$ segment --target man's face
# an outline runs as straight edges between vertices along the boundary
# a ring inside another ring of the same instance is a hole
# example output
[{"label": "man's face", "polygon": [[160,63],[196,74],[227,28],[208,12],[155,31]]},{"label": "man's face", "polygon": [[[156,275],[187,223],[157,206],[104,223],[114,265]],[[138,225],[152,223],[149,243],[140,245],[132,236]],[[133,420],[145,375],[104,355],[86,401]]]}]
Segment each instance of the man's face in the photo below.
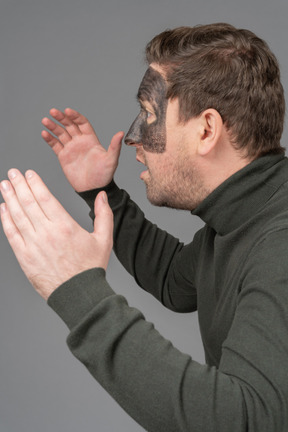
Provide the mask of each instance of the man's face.
[{"label": "man's face", "polygon": [[152,204],[162,206],[191,210],[197,206],[202,195],[203,188],[195,160],[195,147],[197,131],[197,119],[192,119],[184,125],[179,122],[179,104],[177,99],[171,100],[166,100],[167,84],[160,66],[152,64],[146,72],[139,88],[138,95],[141,111],[131,126],[125,138],[125,144],[136,147],[136,159],[148,168],[140,174],[141,179],[146,183],[147,197]]},{"label": "man's face", "polygon": [[140,104],[141,108],[140,112],[132,124],[125,138],[125,142],[127,145],[136,144],[141,144],[146,152],[161,153],[165,152],[166,142],[166,119],[167,101],[166,97],[167,85],[161,74],[150,66],[146,72],[141,83],[138,91],[137,98]]}]

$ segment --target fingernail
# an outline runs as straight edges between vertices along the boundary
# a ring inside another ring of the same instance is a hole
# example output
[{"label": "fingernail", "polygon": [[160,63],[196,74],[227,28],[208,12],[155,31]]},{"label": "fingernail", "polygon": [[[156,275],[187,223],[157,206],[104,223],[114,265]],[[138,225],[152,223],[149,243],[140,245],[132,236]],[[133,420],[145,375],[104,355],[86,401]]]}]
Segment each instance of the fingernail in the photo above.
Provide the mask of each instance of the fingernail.
[{"label": "fingernail", "polygon": [[103,192],[102,195],[102,199],[105,204],[107,203],[107,196],[105,192]]},{"label": "fingernail", "polygon": [[7,210],[6,204],[4,203],[2,203],[0,209],[1,209],[1,213],[4,214]]},{"label": "fingernail", "polygon": [[8,176],[12,181],[17,175],[17,171],[15,170],[9,170],[8,172]]},{"label": "fingernail", "polygon": [[10,188],[10,183],[7,181],[2,181],[1,183],[1,187],[2,191],[7,192]]},{"label": "fingernail", "polygon": [[31,179],[33,176],[33,171],[29,170],[28,170],[25,175],[27,179]]}]

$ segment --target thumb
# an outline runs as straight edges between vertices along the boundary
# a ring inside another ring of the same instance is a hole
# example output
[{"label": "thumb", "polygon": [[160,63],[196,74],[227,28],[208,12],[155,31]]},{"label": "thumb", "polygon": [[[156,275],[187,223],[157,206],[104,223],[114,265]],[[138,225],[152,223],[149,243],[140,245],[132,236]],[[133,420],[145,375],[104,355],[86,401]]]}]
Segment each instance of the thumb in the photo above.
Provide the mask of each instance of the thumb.
[{"label": "thumb", "polygon": [[94,226],[94,230],[92,235],[97,241],[99,245],[99,251],[103,258],[103,266],[106,270],[113,245],[113,214],[111,209],[109,205],[106,193],[102,190],[97,196],[95,200],[94,207],[95,215]]},{"label": "thumb", "polygon": [[120,155],[122,143],[122,140],[124,136],[124,132],[123,131],[119,131],[121,132],[118,132],[112,137],[110,145],[108,149],[108,153],[113,157],[116,163],[117,163]]}]

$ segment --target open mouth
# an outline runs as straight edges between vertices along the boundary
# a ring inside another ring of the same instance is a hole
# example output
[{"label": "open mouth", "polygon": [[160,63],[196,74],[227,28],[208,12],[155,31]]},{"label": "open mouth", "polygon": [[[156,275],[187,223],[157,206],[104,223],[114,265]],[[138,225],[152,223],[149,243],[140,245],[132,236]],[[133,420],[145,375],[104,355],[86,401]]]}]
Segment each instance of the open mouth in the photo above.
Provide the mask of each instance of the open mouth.
[{"label": "open mouth", "polygon": [[[144,176],[148,174],[148,169],[147,166],[145,170],[141,172],[140,177],[142,180],[146,177]],[[146,165],[141,161],[138,162],[143,163],[141,164]]]},{"label": "open mouth", "polygon": [[[142,164],[146,166],[146,163],[145,158],[142,152],[141,151],[137,151],[136,154],[136,160]],[[148,167],[147,169],[141,172],[140,177],[143,180],[147,174],[148,172]]]}]

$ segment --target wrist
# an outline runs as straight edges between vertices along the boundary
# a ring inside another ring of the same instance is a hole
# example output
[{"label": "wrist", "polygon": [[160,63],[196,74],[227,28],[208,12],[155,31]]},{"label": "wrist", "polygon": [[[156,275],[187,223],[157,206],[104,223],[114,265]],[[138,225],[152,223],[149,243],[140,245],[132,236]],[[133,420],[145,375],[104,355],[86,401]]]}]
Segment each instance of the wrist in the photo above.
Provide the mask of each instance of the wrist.
[{"label": "wrist", "polygon": [[86,195],[92,195],[92,194],[96,196],[99,192],[104,190],[105,191],[107,192],[108,191],[115,186],[115,183],[113,177],[112,180],[108,183],[105,185],[101,187],[97,187],[80,191],[75,190],[76,193],[85,199]]},{"label": "wrist", "polygon": [[115,293],[106,281],[106,271],[102,268],[94,268],[78,274],[67,281],[57,288],[50,296],[47,301],[49,306],[61,317],[69,328],[71,328],[77,324],[90,310],[107,297],[115,294]]}]

